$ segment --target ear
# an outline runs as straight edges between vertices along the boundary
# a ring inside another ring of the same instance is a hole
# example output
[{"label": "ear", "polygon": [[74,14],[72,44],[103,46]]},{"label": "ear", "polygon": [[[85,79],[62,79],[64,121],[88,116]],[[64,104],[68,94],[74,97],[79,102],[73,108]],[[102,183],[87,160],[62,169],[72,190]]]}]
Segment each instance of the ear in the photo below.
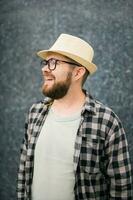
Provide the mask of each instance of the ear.
[{"label": "ear", "polygon": [[77,67],[75,68],[74,79],[77,80],[81,79],[85,73],[85,71],[86,71],[84,67],[80,66],[82,67]]}]

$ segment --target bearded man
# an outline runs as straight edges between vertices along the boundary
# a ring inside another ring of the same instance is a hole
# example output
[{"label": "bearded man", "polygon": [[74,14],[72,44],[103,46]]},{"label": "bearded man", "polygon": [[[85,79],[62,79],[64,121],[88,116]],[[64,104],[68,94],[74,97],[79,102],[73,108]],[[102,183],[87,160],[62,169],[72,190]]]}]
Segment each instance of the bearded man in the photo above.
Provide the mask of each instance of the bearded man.
[{"label": "bearded man", "polygon": [[21,152],[20,165],[18,175],[18,184],[17,188],[18,200],[106,200],[132,200],[131,175],[131,167],[129,157],[128,147],[125,133],[120,120],[112,110],[92,97],[83,87],[88,75],[92,74],[96,71],[97,67],[92,61],[94,52],[92,47],[85,41],[77,37],[66,34],[61,34],[50,49],[39,51],[37,54],[43,59],[41,63],[44,82],[42,86],[42,92],[45,96],[44,100],[38,103],[32,105],[28,113],[25,127],[26,129]]}]

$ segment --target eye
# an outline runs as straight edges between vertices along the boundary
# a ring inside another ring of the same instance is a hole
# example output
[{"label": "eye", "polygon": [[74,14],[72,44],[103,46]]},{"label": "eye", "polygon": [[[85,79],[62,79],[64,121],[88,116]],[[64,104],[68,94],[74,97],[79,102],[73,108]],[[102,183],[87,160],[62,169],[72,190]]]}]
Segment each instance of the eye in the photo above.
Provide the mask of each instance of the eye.
[{"label": "eye", "polygon": [[52,58],[48,60],[50,64],[51,65],[55,65],[57,62],[57,60],[53,58]]}]

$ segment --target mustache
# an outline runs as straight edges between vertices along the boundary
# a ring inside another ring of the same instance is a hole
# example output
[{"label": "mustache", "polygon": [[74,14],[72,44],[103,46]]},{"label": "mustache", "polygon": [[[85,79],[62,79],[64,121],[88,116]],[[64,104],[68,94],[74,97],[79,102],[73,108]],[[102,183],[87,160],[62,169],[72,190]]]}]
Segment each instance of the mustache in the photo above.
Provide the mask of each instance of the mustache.
[{"label": "mustache", "polygon": [[43,72],[42,75],[44,78],[47,77],[55,78],[55,76],[49,72]]}]

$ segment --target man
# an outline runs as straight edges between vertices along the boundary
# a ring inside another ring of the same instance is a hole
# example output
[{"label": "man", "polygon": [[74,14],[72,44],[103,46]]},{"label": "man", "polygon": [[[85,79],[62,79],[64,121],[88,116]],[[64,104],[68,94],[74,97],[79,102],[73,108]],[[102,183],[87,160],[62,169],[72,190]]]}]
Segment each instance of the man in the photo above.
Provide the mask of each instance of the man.
[{"label": "man", "polygon": [[43,60],[41,61],[42,67],[42,74],[44,78],[44,82],[42,86],[42,92],[47,98],[40,102],[33,105],[30,109],[25,126],[26,130],[21,152],[20,164],[18,176],[18,184],[17,191],[19,200],[90,200],[98,199],[103,200],[115,199],[120,200],[132,200],[131,177],[131,168],[126,137],[120,120],[112,110],[96,100],[82,88],[83,85],[88,75],[96,72],[96,66],[92,63],[93,55],[93,49],[88,43],[77,37],[66,34],[61,34],[52,47],[48,50],[42,50],[37,53]]}]

